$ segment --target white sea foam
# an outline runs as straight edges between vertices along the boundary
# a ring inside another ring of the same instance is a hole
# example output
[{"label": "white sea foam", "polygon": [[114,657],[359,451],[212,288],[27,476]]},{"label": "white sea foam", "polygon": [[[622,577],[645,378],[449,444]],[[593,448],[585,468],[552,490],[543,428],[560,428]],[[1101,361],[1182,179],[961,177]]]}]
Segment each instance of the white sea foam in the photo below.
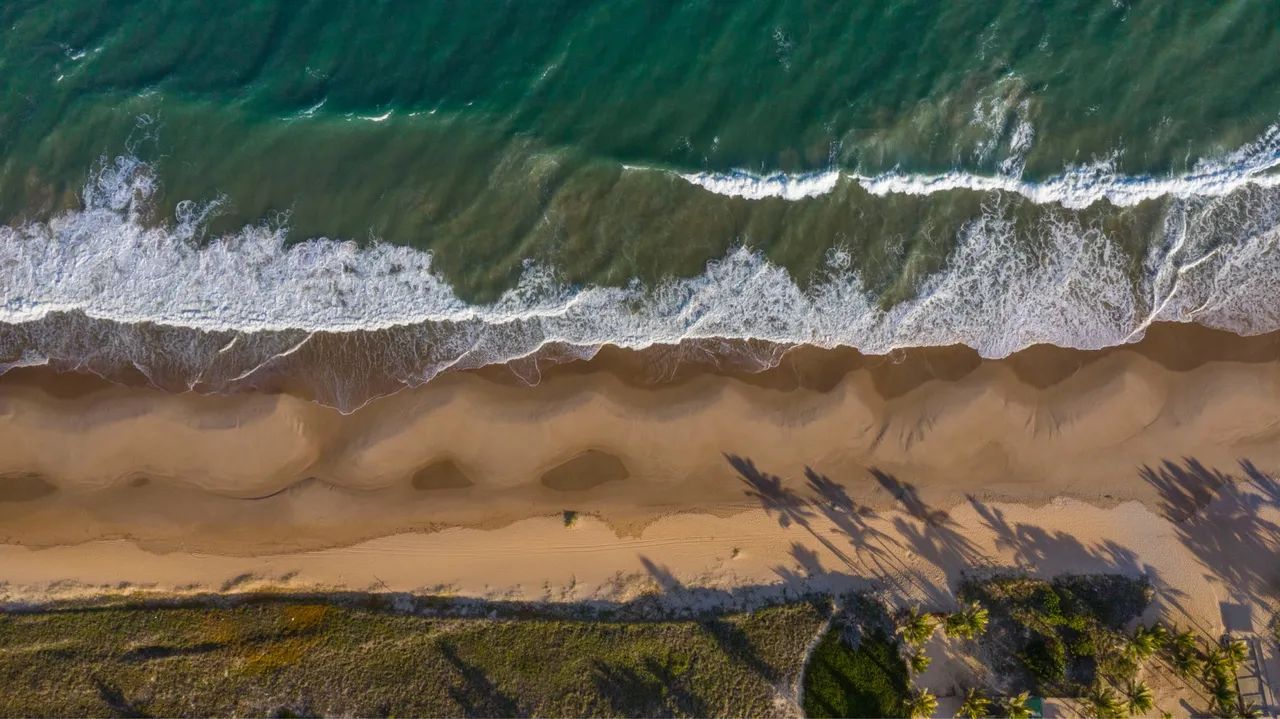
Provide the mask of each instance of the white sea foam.
[{"label": "white sea foam", "polygon": [[[84,207],[47,221],[0,229],[0,368],[50,361],[97,368],[136,367],[149,375],[177,376],[179,385],[229,386],[263,368],[291,361],[317,333],[383,333],[378,341],[354,339],[340,351],[357,355],[343,361],[328,355],[323,372],[351,377],[375,374],[413,385],[449,368],[508,362],[554,344],[586,349],[610,344],[634,349],[693,340],[759,340],[781,344],[846,345],[877,354],[908,346],[969,345],[986,357],[1001,357],[1035,343],[1094,349],[1134,340],[1151,321],[1195,321],[1248,334],[1280,329],[1280,194],[1267,183],[1237,183],[1234,192],[1170,201],[1163,235],[1151,243],[1141,278],[1132,277],[1133,258],[1101,230],[1067,209],[1047,208],[1034,227],[1016,226],[1007,200],[994,194],[960,232],[943,269],[917,282],[917,295],[885,310],[865,286],[849,250],[832,251],[826,276],[804,290],[782,269],[745,247],[709,264],[702,275],[651,286],[569,288],[547,267],[530,266],[517,285],[491,304],[469,304],[433,269],[431,253],[382,243],[362,248],[353,243],[321,239],[287,245],[284,229],[256,225],[200,245],[194,241],[213,206],[184,203],[172,228],[147,227],[142,221],[156,186],[149,168],[134,159],[122,158],[101,168],[84,191]],[[335,391],[327,401],[349,410],[365,402],[371,389],[353,380],[356,387]]]},{"label": "white sea foam", "polygon": [[754,200],[773,198],[797,200],[825,195],[834,190],[843,175],[835,170],[814,173],[790,175],[785,173],[776,173],[765,175],[754,174],[744,170],[723,173],[689,173],[679,175],[684,179],[717,194]]},{"label": "white sea foam", "polygon": [[1115,158],[1069,168],[1061,174],[1038,182],[1021,180],[1022,156],[1034,138],[1034,128],[1021,122],[1015,128],[1010,144],[1018,144],[1015,163],[1002,167],[1002,175],[979,175],[957,170],[938,174],[916,174],[892,172],[872,176],[831,170],[815,173],[792,175],[777,173],[762,176],[748,171],[679,173],[682,179],[717,194],[750,199],[779,198],[796,201],[831,193],[842,179],[853,182],[875,195],[903,194],[924,195],[950,191],[1005,192],[1020,195],[1038,204],[1057,204],[1077,210],[1105,200],[1116,206],[1132,206],[1151,199],[1221,197],[1249,186],[1268,188],[1280,186],[1280,125],[1272,126],[1258,139],[1224,157],[1198,163],[1190,172],[1176,176],[1128,176],[1117,173]]}]

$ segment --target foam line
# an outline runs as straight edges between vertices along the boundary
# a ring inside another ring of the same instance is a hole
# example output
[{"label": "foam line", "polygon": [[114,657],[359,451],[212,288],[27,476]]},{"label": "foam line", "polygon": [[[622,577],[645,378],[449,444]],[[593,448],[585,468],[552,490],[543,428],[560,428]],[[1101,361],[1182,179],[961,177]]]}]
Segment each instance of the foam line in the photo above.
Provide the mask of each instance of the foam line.
[{"label": "foam line", "polygon": [[777,198],[794,201],[825,195],[833,191],[841,181],[853,182],[874,195],[896,194],[925,195],[949,191],[1002,192],[1016,193],[1038,204],[1057,204],[1077,210],[1105,200],[1116,206],[1130,206],[1158,198],[1222,197],[1248,186],[1267,188],[1280,186],[1280,125],[1269,128],[1260,138],[1225,157],[1199,163],[1192,171],[1180,176],[1125,176],[1116,172],[1114,159],[1071,168],[1061,174],[1038,182],[1026,181],[1014,174],[980,175],[959,171],[931,175],[891,172],[873,176],[836,171],[790,175],[782,173],[762,175],[743,170],[724,172],[675,173],[682,179],[716,194],[755,200]]}]

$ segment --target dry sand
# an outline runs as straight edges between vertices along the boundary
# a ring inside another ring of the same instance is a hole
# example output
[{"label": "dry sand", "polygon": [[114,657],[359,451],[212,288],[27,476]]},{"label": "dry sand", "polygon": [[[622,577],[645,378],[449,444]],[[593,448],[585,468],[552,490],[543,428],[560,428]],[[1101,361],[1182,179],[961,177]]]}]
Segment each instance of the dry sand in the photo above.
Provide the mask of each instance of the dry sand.
[{"label": "dry sand", "polygon": [[1271,478],[1280,465],[1280,336],[1246,338],[1190,327],[1160,326],[1138,345],[1094,353],[1038,347],[1001,361],[982,361],[965,349],[918,350],[891,357],[864,357],[850,351],[798,351],[758,376],[698,370],[649,385],[636,356],[618,352],[544,372],[540,385],[525,387],[493,371],[447,375],[344,415],[288,394],[177,395],[32,370],[0,377],[0,589],[5,601],[26,602],[124,588],[162,592],[277,588],[424,591],[523,599],[620,601],[657,590],[676,603],[734,605],[807,589],[875,588],[900,601],[946,608],[962,572],[1011,566],[1042,576],[1068,571],[1115,571],[1149,576],[1158,590],[1155,612],[1220,633],[1222,603],[1243,605],[1257,630],[1271,617],[1280,580],[1280,490]]}]

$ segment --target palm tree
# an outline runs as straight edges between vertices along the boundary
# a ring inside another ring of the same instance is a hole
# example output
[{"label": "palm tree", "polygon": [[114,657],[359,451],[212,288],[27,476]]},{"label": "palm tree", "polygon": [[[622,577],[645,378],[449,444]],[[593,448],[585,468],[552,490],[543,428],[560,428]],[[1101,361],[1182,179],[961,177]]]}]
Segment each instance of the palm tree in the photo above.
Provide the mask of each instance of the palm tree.
[{"label": "palm tree", "polygon": [[1241,664],[1247,659],[1249,652],[1248,646],[1243,639],[1228,639],[1224,638],[1223,645],[1224,652],[1231,660],[1234,666]]},{"label": "palm tree", "polygon": [[1262,710],[1255,704],[1251,702],[1245,705],[1240,712],[1240,716],[1244,719],[1259,719],[1264,716]]},{"label": "palm tree", "polygon": [[1204,662],[1206,669],[1210,672],[1211,676],[1222,681],[1235,673],[1236,665],[1234,658],[1229,652],[1215,647],[1206,652]]},{"label": "palm tree", "polygon": [[[1172,665],[1179,674],[1188,679],[1201,673],[1203,666],[1195,645],[1195,639],[1188,633],[1177,635],[1173,641],[1171,655]],[[1182,637],[1187,637],[1190,643],[1181,641]]]},{"label": "palm tree", "polygon": [[908,662],[913,673],[918,674],[922,673],[927,669],[931,662],[931,658],[925,653],[923,649],[918,649],[911,653],[908,659]]},{"label": "palm tree", "polygon": [[912,693],[904,702],[904,708],[909,719],[923,719],[932,716],[937,709],[937,698],[927,689],[919,689]]},{"label": "palm tree", "polygon": [[1223,716],[1235,716],[1238,701],[1238,697],[1233,687],[1225,683],[1221,683],[1214,686],[1211,693],[1213,698],[1213,702],[1219,714]]},{"label": "palm tree", "polygon": [[921,645],[928,641],[937,625],[937,620],[932,615],[924,613],[913,607],[905,616],[896,629],[906,643],[913,646]]},{"label": "palm tree", "polygon": [[1119,697],[1113,689],[1099,684],[1092,688],[1086,698],[1093,715],[1099,719],[1120,719],[1127,714],[1125,703]]},{"label": "palm tree", "polygon": [[975,602],[969,602],[958,611],[947,616],[944,625],[944,629],[947,635],[967,639],[972,639],[984,633],[988,625],[989,615],[988,610]]},{"label": "palm tree", "polygon": [[1144,682],[1140,680],[1130,681],[1126,691],[1128,703],[1128,712],[1131,716],[1148,715],[1154,707],[1154,695],[1150,687]]},{"label": "palm tree", "polygon": [[984,719],[991,716],[991,700],[987,697],[977,688],[971,688],[967,692],[963,701],[956,714],[957,719]]},{"label": "palm tree", "polygon": [[1159,624],[1152,627],[1138,627],[1129,642],[1127,648],[1132,657],[1138,661],[1142,661],[1153,655],[1162,648],[1167,638],[1167,633]]},{"label": "palm tree", "polygon": [[1029,719],[1032,715],[1032,710],[1028,705],[1029,697],[1029,693],[1025,691],[1010,697],[1006,697],[1003,703],[1003,713],[1011,719]]}]

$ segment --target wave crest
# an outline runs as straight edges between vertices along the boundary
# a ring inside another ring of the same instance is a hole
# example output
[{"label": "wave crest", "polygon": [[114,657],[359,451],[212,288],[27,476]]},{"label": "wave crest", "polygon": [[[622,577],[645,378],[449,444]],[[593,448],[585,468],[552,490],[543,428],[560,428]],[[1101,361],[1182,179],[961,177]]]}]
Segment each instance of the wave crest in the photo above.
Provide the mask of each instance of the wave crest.
[{"label": "wave crest", "polygon": [[1273,125],[1254,141],[1221,158],[1200,161],[1190,172],[1180,176],[1126,176],[1117,172],[1115,157],[1068,169],[1062,173],[1039,182],[1024,180],[1020,177],[1035,129],[1025,122],[1018,125],[1011,141],[1015,150],[1002,165],[1002,174],[988,176],[956,171],[930,175],[893,172],[871,176],[834,170],[801,174],[776,173],[761,175],[747,171],[674,173],[686,181],[716,194],[755,200],[774,198],[794,201],[830,194],[841,182],[853,182],[871,194],[882,196],[894,194],[925,195],[951,191],[1004,192],[1019,195],[1037,204],[1057,204],[1069,209],[1082,209],[1104,200],[1118,207],[1130,207],[1151,200],[1167,198],[1184,199],[1225,196],[1247,187],[1272,188],[1280,186],[1280,125]]}]

